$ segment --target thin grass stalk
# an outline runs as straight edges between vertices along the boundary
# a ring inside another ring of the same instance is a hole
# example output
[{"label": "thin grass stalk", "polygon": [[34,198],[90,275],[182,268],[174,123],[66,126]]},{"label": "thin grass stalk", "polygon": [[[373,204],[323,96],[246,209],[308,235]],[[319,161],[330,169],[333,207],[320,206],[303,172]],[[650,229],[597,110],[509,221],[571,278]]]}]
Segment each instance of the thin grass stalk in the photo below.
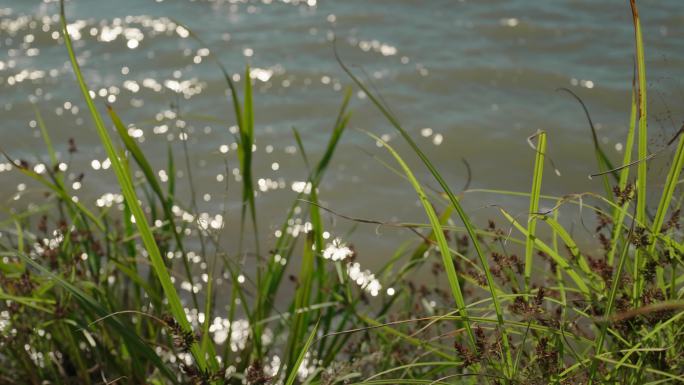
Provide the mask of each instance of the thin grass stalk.
[{"label": "thin grass stalk", "polygon": [[64,202],[67,207],[69,215],[73,220],[75,225],[80,227],[86,222],[86,218],[90,220],[97,228],[99,230],[104,232],[105,228],[101,220],[90,210],[84,206],[81,202],[75,201],[72,196],[68,193],[63,183],[60,183],[56,180],[51,181],[29,168],[24,168],[8,156],[5,153],[5,156],[13,165],[17,169],[22,173],[37,181],[45,186],[52,191]]},{"label": "thin grass stalk", "polygon": [[[612,216],[613,224],[610,249],[607,254],[607,262],[609,266],[613,266],[615,254],[622,230],[622,225],[624,221],[626,212],[629,205],[629,201],[625,201],[622,208],[614,207]],[[635,80],[633,78],[632,87],[630,120],[628,132],[625,144],[625,153],[623,159],[622,165],[628,165],[631,161],[632,154],[635,136],[635,131],[637,111]],[[618,187],[619,191],[625,191],[628,182],[630,167],[624,167],[620,172]]]},{"label": "thin grass stalk", "polygon": [[[205,318],[204,322],[201,326],[202,332],[202,338],[200,344],[202,354],[208,357],[208,365],[213,372],[218,371],[220,366],[217,357],[216,349],[211,339],[211,335],[209,330],[213,312],[214,300],[214,275],[218,258],[215,257],[208,275],[207,289],[205,299],[204,310]],[[227,344],[230,344],[229,339]]]},{"label": "thin grass stalk", "polygon": [[[559,317],[561,326],[565,321],[568,309],[567,302],[567,295],[565,287],[565,283],[563,277],[562,272],[558,264],[554,264],[554,274],[558,288],[560,307],[560,312]],[[559,253],[558,237],[559,238],[557,233],[553,231],[552,238],[552,245],[554,252]],[[552,217],[554,221],[558,221],[559,215],[559,210],[554,210]],[[560,343],[560,356],[562,360],[564,356],[564,345]],[[556,339],[561,341],[561,337]]]},{"label": "thin grass stalk", "polygon": [[[362,314],[358,314],[357,317],[370,326],[379,332],[384,332],[398,337],[416,347],[428,351],[445,360],[451,362],[461,362],[457,357],[444,351],[449,350],[442,347],[436,347],[431,342],[422,340],[422,339],[413,337],[398,330],[369,317],[367,317]],[[449,319],[452,321],[456,321],[469,322],[475,318],[469,317],[465,318],[463,317],[453,318]]]},{"label": "thin grass stalk", "polygon": [[[616,271],[612,279],[612,283],[604,315],[604,322],[601,326],[599,337],[594,346],[595,356],[599,356],[602,352],[605,339],[609,324],[608,320],[611,316],[617,295],[621,280],[622,272],[626,264],[630,245],[629,243],[625,243],[621,253]],[[598,367],[598,360],[593,360],[590,371],[589,380],[589,384],[592,384]],[[628,236],[631,234],[633,229],[630,229]]]},{"label": "thin grass stalk", "polygon": [[[630,0],[631,11],[632,11],[635,39],[637,76],[638,80],[637,96],[639,109],[637,117],[638,123],[638,154],[637,159],[645,159],[648,153],[647,110],[647,90],[645,60],[644,47],[638,9],[636,4],[636,0]],[[637,202],[636,221],[646,224],[647,184],[647,161],[641,161],[637,167],[637,184],[636,188],[637,196]],[[643,278],[641,272],[643,252],[638,249],[635,254],[633,271],[634,275],[633,298],[634,303],[638,304],[640,300],[643,283]]]},{"label": "thin grass stalk", "polygon": [[41,114],[38,108],[33,104],[32,105],[36,117],[36,121],[39,128],[48,152],[50,159],[52,168],[58,166],[58,160],[51,140],[48,131]]},{"label": "thin grass stalk", "polygon": [[613,176],[616,181],[619,179],[618,175],[605,152],[601,146],[596,130],[587,107],[583,100],[573,91],[567,88],[560,88],[557,90],[565,91],[578,101],[582,108],[588,121],[592,136],[592,140],[599,172],[604,174],[601,177],[605,193],[607,198],[612,198],[609,176]]},{"label": "thin grass stalk", "polygon": [[[182,140],[181,144],[183,152],[183,156],[187,172],[187,179],[190,196],[190,206],[196,216],[199,213],[199,209],[197,205],[197,197],[196,188],[194,180],[187,140]],[[206,257],[207,253],[206,248],[206,242],[204,232],[200,227],[197,233],[199,238],[200,254],[204,259],[206,264]],[[184,248],[181,243],[180,249],[183,256],[184,267],[186,267],[186,274],[191,285],[194,285],[194,278],[187,267],[188,263]],[[180,98],[177,93],[176,112],[176,119],[182,119],[180,113]],[[171,217],[172,208],[169,200],[169,204],[164,205],[166,217]],[[192,296],[195,307],[199,309],[196,296],[193,289]],[[187,133],[184,128],[180,127],[181,135],[184,135],[187,139]],[[179,236],[175,238],[177,242],[181,237]],[[164,202],[163,195],[160,199]]]}]

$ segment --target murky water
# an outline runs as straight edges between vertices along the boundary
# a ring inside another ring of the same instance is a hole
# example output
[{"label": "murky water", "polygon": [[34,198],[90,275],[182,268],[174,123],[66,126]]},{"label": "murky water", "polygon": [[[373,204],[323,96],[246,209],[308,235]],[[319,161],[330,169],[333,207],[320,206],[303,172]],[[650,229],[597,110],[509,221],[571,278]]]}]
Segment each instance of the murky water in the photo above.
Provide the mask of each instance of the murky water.
[{"label": "murky water", "polygon": [[[471,165],[472,187],[528,191],[534,154],[525,139],[539,128],[549,131],[549,151],[562,176],[547,171],[543,192],[556,195],[601,189],[599,181],[586,178],[596,169],[588,125],[579,104],[556,88],[569,87],[586,101],[608,154],[617,161],[621,157],[628,119],[632,70],[633,32],[628,2],[621,0],[532,1],[528,0],[338,1],[254,1],[71,1],[67,6],[69,26],[84,73],[100,107],[112,104],[166,180],[167,147],[175,153],[180,200],[189,206],[190,196],[183,149],[187,144],[197,203],[209,227],[224,227],[226,250],[234,250],[240,211],[240,195],[231,107],[220,71],[208,58],[209,51],[218,57],[242,87],[245,63],[250,63],[255,84],[256,133],[255,178],[260,191],[257,200],[262,238],[272,245],[276,231],[307,173],[291,130],[300,130],[309,160],[320,157],[342,100],[343,88],[351,83],[334,59],[331,41],[335,36],[342,58],[367,77],[457,191],[468,179],[462,158]],[[118,188],[74,80],[59,30],[57,1],[3,0],[0,9],[0,96],[2,150],[40,170],[48,158],[36,124],[32,103],[41,111],[67,170],[73,194],[88,205],[109,205]],[[344,136],[319,193],[322,204],[348,216],[388,221],[426,221],[410,186],[375,158],[394,163],[365,133],[351,129]],[[647,49],[652,118],[653,150],[664,144],[683,120],[684,91],[679,80],[684,78],[684,3],[679,0],[640,1]],[[362,224],[350,235],[351,222],[327,215],[330,233],[354,243],[364,266],[376,266],[408,232]],[[427,186],[437,186],[401,140],[363,94],[354,92],[351,126],[381,134],[400,150]],[[1,202],[24,207],[42,197],[41,190],[2,161],[0,195]],[[470,212],[483,221],[494,211],[484,208],[498,202],[524,214],[526,202],[482,193],[469,193],[464,200]],[[195,42],[179,21],[203,39],[205,46]],[[79,150],[70,155],[68,139],[73,138]]]}]

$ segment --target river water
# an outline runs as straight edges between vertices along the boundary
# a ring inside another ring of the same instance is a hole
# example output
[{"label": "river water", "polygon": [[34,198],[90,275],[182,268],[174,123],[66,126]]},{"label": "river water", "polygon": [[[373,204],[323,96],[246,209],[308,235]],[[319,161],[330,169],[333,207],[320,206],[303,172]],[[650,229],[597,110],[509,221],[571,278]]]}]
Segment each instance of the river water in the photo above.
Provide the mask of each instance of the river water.
[{"label": "river water", "polygon": [[[457,192],[469,179],[462,158],[470,164],[471,187],[525,191],[529,189],[534,155],[526,138],[541,128],[549,133],[549,153],[560,176],[547,164],[543,192],[556,195],[602,189],[599,181],[586,177],[596,169],[589,127],[579,104],[556,88],[569,87],[586,101],[606,152],[614,161],[621,159],[628,122],[633,64],[633,29],[628,1],[620,0],[477,0],[437,0],[199,1],[83,0],[67,2],[68,25],[86,78],[100,108],[112,104],[165,180],[168,148],[173,150],[178,171],[179,201],[189,207],[190,193],[183,149],[187,146],[198,208],[210,225],[224,226],[226,250],[234,252],[240,211],[240,195],[234,137],[229,128],[235,124],[221,73],[208,57],[210,51],[225,65],[242,88],[246,63],[251,64],[255,87],[256,147],[254,154],[260,232],[266,248],[273,244],[276,230],[307,173],[291,129],[298,129],[311,162],[321,156],[347,85],[352,84],[333,57],[333,36],[343,60],[374,87]],[[0,4],[0,147],[14,158],[25,160],[39,172],[48,158],[38,130],[32,103],[42,112],[75,196],[89,206],[106,205],[118,188],[77,87],[59,31],[58,1],[3,0]],[[385,221],[427,221],[410,185],[377,160],[396,166],[386,152],[358,128],[381,135],[399,150],[427,187],[437,185],[365,95],[355,89],[351,105],[352,117],[319,193],[323,205],[348,216]],[[651,149],[656,150],[671,137],[683,120],[684,4],[681,0],[645,0],[640,3],[648,61]],[[331,214],[324,217],[332,237],[339,236],[355,244],[363,264],[377,267],[408,232],[374,225],[358,225]],[[0,201],[22,208],[43,198],[42,190],[3,161],[0,170]],[[480,224],[496,213],[490,206],[498,203],[524,215],[526,200],[471,191],[463,201]],[[74,138],[78,151],[70,155],[68,139]],[[188,29],[205,41],[203,45],[189,37]],[[650,185],[657,192],[658,179]],[[653,169],[665,167],[656,161]]]}]

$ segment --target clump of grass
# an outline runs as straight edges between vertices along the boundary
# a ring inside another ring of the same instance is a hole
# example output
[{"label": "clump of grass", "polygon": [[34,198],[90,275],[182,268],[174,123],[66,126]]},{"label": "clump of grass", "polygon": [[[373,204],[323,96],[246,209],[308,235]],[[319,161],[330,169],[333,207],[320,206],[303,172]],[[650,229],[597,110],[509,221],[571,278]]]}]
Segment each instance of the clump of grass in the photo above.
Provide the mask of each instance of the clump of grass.
[{"label": "clump of grass", "polygon": [[[622,166],[615,169],[594,140],[597,164],[605,188],[605,194],[582,193],[556,197],[543,194],[543,168],[550,150],[548,134],[539,132],[529,139],[535,152],[531,192],[481,191],[529,199],[529,215],[520,218],[500,207],[501,216],[478,228],[461,205],[462,198],[474,189],[456,195],[427,156],[378,97],[340,60],[341,66],[408,143],[443,190],[436,194],[425,188],[399,152],[373,133],[365,133],[385,148],[399,168],[384,164],[407,180],[424,208],[429,223],[390,223],[338,215],[346,220],[411,230],[408,236],[376,274],[362,269],[356,258],[360,251],[340,240],[327,242],[318,189],[349,122],[350,89],[345,94],[321,159],[314,163],[306,153],[298,131],[293,133],[308,169],[306,186],[289,207],[275,243],[242,244],[243,232],[258,230],[251,168],[252,146],[256,135],[249,67],[242,96],[221,63],[239,129],[237,141],[242,178],[241,204],[240,244],[233,250],[218,249],[220,232],[212,232],[198,220],[181,221],[175,208],[186,206],[176,197],[173,156],[169,156],[170,179],[166,190],[113,107],[107,107],[115,138],[90,96],[67,32],[63,5],[62,32],[74,73],[121,188],[121,214],[105,206],[94,210],[73,199],[64,183],[47,125],[35,111],[50,159],[47,175],[37,174],[23,162],[11,160],[20,172],[37,181],[46,190],[47,204],[22,211],[9,211],[0,237],[0,347],[0,382],[11,384],[77,383],[308,384],[560,384],[611,383],[630,384],[683,382],[684,280],[682,273],[682,247],[680,173],[684,163],[684,134],[672,139],[672,161],[652,216],[645,195],[648,167],[645,57],[637,4],[632,0],[638,82],[634,82],[630,123]],[[559,208],[578,205],[584,214],[595,216],[600,249],[582,248],[567,228]],[[299,274],[290,276],[295,294],[286,306],[275,306],[278,292],[284,288],[292,260],[300,260]],[[246,277],[240,263],[246,252],[257,254],[255,274]],[[196,257],[202,261],[206,290],[195,291],[198,269],[189,262]],[[411,277],[426,265],[435,279],[418,282]],[[191,288],[187,296],[179,294],[177,282],[183,278]],[[308,221],[303,230],[292,228],[296,215]],[[219,295],[230,299],[226,310],[215,306]],[[186,245],[199,240],[201,255]],[[543,201],[554,207],[540,213]],[[134,167],[142,177],[133,179]]]}]

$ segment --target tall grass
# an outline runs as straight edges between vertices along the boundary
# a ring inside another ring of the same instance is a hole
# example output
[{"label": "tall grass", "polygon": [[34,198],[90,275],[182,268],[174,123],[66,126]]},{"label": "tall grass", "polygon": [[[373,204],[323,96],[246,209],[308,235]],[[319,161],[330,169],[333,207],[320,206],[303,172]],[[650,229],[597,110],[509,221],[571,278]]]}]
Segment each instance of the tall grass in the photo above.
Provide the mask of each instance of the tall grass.
[{"label": "tall grass", "polygon": [[[528,139],[534,150],[530,192],[473,190],[455,193],[440,172],[443,165],[434,164],[387,106],[336,54],[343,70],[410,146],[405,155],[373,133],[362,133],[383,147],[392,162],[378,161],[409,184],[425,212],[426,223],[384,222],[369,218],[353,218],[321,205],[319,188],[350,121],[351,88],[346,91],[320,160],[308,155],[298,130],[292,132],[305,164],[306,187],[292,199],[273,243],[258,237],[253,176],[253,145],[258,134],[249,66],[241,93],[225,67],[212,56],[225,78],[235,118],[236,140],[242,178],[240,226],[211,231],[196,220],[183,221],[174,208],[187,207],[176,194],[175,165],[171,152],[168,161],[170,179],[165,188],[144,153],[126,129],[125,117],[106,105],[110,128],[90,95],[67,30],[66,16],[61,5],[62,35],[75,77],[122,192],[121,211],[111,207],[91,208],[75,199],[65,184],[49,129],[36,107],[37,121],[47,149],[48,173],[40,174],[5,154],[19,170],[47,193],[46,204],[8,213],[2,224],[0,275],[0,384],[78,383],[307,384],[580,384],[590,383],[653,384],[683,382],[684,282],[682,275],[682,232],[679,227],[681,170],[684,165],[684,135],[674,136],[660,156],[672,157],[651,217],[645,189],[661,176],[649,173],[647,135],[645,54],[638,9],[632,0],[636,68],[624,157],[617,168],[592,138],[604,193],[542,194],[544,166],[553,150],[553,137],[542,130]],[[352,245],[326,238],[326,214],[344,220],[405,231],[407,236],[375,274],[365,270]],[[500,215],[481,225],[471,219],[461,202],[473,194],[494,194],[526,200],[530,211],[520,217],[499,206]],[[578,208],[583,222],[595,224],[596,246],[572,234],[564,208]],[[234,247],[222,248],[221,235],[232,230],[240,240]],[[407,158],[417,157],[427,171],[410,168]],[[423,174],[437,181],[440,191],[427,189]],[[246,255],[256,255],[253,273],[243,265]],[[182,279],[193,289],[181,296],[177,282]],[[204,270],[194,264],[197,242]],[[281,303],[284,289],[293,291],[286,304]],[[207,283],[202,291],[193,290],[198,282]],[[243,241],[251,231],[254,245]],[[295,229],[296,219],[307,225]],[[225,297],[228,308],[217,306]]]}]

